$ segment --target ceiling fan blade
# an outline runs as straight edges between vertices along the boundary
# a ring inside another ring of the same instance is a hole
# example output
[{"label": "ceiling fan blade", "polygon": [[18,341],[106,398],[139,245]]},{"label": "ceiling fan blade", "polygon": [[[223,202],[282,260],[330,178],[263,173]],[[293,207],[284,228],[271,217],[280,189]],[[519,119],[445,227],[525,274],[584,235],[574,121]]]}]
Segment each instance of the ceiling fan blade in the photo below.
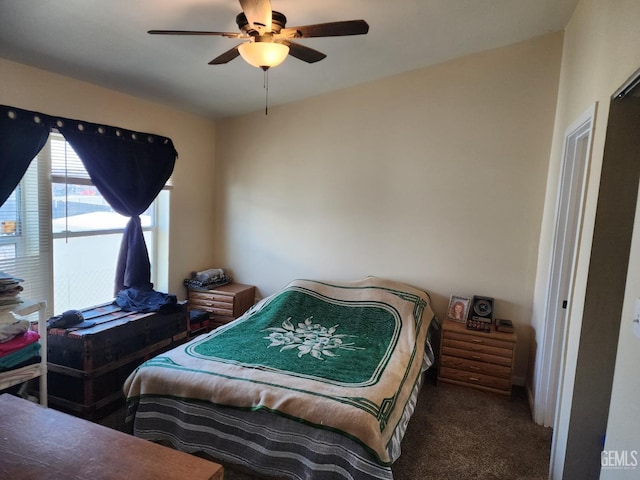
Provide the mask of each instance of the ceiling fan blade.
[{"label": "ceiling fan blade", "polygon": [[240,55],[238,49],[239,45],[236,45],[235,47],[223,53],[211,61],[210,60],[209,65],[218,65],[225,64],[234,59]]},{"label": "ceiling fan blade", "polygon": [[231,38],[239,38],[241,34],[234,32],[201,31],[177,30],[149,30],[147,33],[154,35],[190,35],[213,36],[221,36]]},{"label": "ceiling fan blade", "polygon": [[326,54],[323,53],[303,45],[288,41],[284,40],[279,42],[288,46],[290,50],[289,51],[289,55],[299,59],[308,63],[313,63],[317,62],[326,58]]},{"label": "ceiling fan blade", "polygon": [[323,37],[357,35],[366,34],[369,30],[369,26],[365,20],[352,20],[350,21],[342,21],[286,28],[281,30],[280,34],[286,37],[300,38]]},{"label": "ceiling fan blade", "polygon": [[253,28],[261,34],[271,30],[272,22],[272,10],[270,0],[239,0],[240,4],[248,22],[249,26]]}]

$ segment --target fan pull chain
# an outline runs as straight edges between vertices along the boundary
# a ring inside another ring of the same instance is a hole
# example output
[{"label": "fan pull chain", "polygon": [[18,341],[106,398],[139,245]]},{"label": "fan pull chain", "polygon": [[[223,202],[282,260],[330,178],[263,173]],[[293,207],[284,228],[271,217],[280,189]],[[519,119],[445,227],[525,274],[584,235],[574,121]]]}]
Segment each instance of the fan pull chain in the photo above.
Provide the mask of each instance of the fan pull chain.
[{"label": "fan pull chain", "polygon": [[268,68],[264,69],[263,68],[264,74],[263,87],[265,90],[265,116],[268,115]]}]

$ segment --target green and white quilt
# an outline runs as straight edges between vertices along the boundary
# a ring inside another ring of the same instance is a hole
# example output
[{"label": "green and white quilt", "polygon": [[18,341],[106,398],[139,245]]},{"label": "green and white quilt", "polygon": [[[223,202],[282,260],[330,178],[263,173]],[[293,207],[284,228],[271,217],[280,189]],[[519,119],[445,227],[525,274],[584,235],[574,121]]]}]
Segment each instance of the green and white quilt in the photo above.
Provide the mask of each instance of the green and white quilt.
[{"label": "green and white quilt", "polygon": [[329,283],[297,279],[281,291],[261,301],[238,320],[146,362],[127,379],[124,390],[129,402],[148,396],[165,396],[249,411],[261,410],[272,412],[308,425],[341,433],[361,444],[383,465],[391,464],[388,447],[421,374],[428,330],[433,317],[429,297],[423,292],[403,284],[374,277],[369,277],[359,282]]}]

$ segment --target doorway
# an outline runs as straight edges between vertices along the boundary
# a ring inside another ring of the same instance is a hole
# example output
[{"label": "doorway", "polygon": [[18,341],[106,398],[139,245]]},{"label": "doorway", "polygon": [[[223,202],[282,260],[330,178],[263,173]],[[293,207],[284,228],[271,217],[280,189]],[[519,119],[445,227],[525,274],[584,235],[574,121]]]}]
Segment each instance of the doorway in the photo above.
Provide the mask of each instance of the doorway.
[{"label": "doorway", "polygon": [[563,347],[565,338],[567,313],[570,306],[571,289],[576,257],[578,233],[581,224],[585,194],[586,178],[591,149],[591,142],[597,105],[593,105],[578,118],[566,131],[557,206],[553,246],[545,308],[543,342],[541,346],[541,363],[536,390],[535,411],[535,423],[553,427],[555,418],[560,374],[562,370]]}]

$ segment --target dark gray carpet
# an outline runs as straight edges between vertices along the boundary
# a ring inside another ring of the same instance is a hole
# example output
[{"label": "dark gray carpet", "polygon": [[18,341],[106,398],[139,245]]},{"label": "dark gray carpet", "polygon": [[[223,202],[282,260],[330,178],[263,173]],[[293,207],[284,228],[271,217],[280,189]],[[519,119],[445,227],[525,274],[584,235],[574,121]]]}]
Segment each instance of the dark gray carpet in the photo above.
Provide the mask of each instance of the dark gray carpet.
[{"label": "dark gray carpet", "polygon": [[435,385],[428,381],[421,392],[415,414],[410,421],[403,443],[403,453],[393,469],[395,480],[431,479],[442,480],[456,479],[509,480],[540,480],[548,478],[552,429],[533,424],[524,389],[515,388],[511,400],[476,390],[444,384]]},{"label": "dark gray carpet", "polygon": [[[427,379],[420,394],[416,410],[409,424],[402,446],[402,455],[393,468],[395,480],[542,480],[548,478],[552,430],[533,424],[524,390],[516,387],[510,400],[491,394],[471,389],[444,384],[436,385],[432,379]],[[260,478],[225,464],[225,480],[256,480]],[[124,413],[120,410],[100,421],[104,425],[114,428],[121,428]]]}]

